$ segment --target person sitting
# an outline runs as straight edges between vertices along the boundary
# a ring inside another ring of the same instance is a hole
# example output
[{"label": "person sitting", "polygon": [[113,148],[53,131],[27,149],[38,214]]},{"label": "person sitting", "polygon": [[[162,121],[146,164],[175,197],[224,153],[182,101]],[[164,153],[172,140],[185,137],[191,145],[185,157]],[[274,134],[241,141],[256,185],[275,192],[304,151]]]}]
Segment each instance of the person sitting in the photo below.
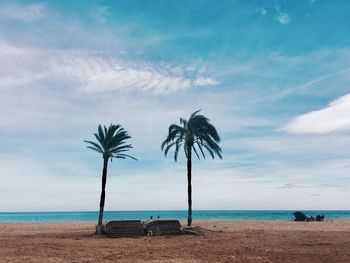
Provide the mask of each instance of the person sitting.
[{"label": "person sitting", "polygon": [[324,215],[317,215],[316,217],[316,221],[324,221]]}]

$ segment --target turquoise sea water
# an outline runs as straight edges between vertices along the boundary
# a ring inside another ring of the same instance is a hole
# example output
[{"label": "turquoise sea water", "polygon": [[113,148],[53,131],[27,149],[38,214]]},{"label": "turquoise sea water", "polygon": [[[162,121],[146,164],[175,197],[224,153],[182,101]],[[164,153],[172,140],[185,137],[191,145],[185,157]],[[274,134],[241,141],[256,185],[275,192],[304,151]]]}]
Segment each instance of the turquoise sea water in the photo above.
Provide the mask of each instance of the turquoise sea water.
[{"label": "turquoise sea water", "polygon": [[[195,210],[193,213],[193,220],[211,220],[215,219],[228,220],[245,220],[249,219],[254,220],[291,220],[294,210]],[[0,222],[52,222],[87,221],[96,221],[98,217],[98,212],[93,212],[85,211],[83,212],[0,212]],[[152,216],[156,219],[159,215],[160,218],[185,219],[187,218],[187,210],[182,210],[180,211],[106,211],[104,215],[104,220],[133,219],[148,219]],[[350,210],[323,210],[325,211],[315,210],[309,211],[301,210],[308,216],[320,214],[325,215],[325,220],[338,219],[350,219]]]}]

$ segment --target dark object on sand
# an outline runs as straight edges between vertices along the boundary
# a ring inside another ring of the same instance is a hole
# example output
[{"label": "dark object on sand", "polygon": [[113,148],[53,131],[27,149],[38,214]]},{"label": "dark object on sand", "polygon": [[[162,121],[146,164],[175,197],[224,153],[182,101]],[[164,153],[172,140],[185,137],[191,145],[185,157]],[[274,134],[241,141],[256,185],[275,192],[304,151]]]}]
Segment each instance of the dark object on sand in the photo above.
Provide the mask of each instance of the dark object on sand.
[{"label": "dark object on sand", "polygon": [[294,217],[294,221],[308,221],[306,222],[313,221],[324,221],[324,215],[318,215],[314,218],[313,216],[308,217],[303,213],[299,211],[297,211],[293,213]]},{"label": "dark object on sand", "polygon": [[297,211],[293,213],[294,217],[294,221],[309,221],[309,218],[303,213],[299,211]]},{"label": "dark object on sand", "polygon": [[141,220],[115,220],[107,222],[107,223],[105,227],[107,235],[111,237],[138,237],[143,235],[143,226],[141,222]]},{"label": "dark object on sand", "polygon": [[324,215],[317,215],[315,220],[318,221],[324,221]]},{"label": "dark object on sand", "polygon": [[144,232],[145,235],[150,236],[171,235],[175,235],[182,234],[180,221],[176,220],[148,220],[143,222]]}]

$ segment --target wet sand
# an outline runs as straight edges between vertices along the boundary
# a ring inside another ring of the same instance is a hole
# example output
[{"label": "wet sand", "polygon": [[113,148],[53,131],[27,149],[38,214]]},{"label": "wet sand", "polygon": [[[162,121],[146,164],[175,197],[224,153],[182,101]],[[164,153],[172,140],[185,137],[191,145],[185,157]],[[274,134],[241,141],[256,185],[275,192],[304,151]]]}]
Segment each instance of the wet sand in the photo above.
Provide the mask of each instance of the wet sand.
[{"label": "wet sand", "polygon": [[93,234],[95,222],[43,223],[0,223],[0,262],[168,262],[172,263],[223,262],[332,262],[350,262],[350,220],[341,220],[321,222],[260,221],[216,221],[195,221],[194,225],[202,227],[201,234],[197,236],[190,235],[134,238],[114,238],[98,237]]}]

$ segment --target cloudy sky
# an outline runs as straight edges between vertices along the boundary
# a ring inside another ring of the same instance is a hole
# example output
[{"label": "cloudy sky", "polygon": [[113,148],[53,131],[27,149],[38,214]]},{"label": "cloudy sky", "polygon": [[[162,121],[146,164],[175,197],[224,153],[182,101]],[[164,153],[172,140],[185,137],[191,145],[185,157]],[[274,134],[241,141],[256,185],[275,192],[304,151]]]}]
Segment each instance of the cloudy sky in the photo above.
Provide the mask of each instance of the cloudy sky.
[{"label": "cloudy sky", "polygon": [[0,3],[0,211],[35,211],[98,210],[102,162],[101,156],[85,148],[83,140],[92,139],[98,124],[119,123],[129,131],[134,148],[131,153],[140,161],[120,160],[110,163],[107,187],[106,210],[186,209],[186,167],[183,154],[176,164],[171,155],[166,159],[159,146],[166,136],[168,126],[179,121],[179,117],[188,118],[193,111],[201,109],[217,128],[222,138],[223,159],[193,161],[193,209],[349,209],[350,183],[350,34],[348,34],[350,1],[316,0],[292,1],[275,0],[267,1],[145,1],[5,1]]}]

